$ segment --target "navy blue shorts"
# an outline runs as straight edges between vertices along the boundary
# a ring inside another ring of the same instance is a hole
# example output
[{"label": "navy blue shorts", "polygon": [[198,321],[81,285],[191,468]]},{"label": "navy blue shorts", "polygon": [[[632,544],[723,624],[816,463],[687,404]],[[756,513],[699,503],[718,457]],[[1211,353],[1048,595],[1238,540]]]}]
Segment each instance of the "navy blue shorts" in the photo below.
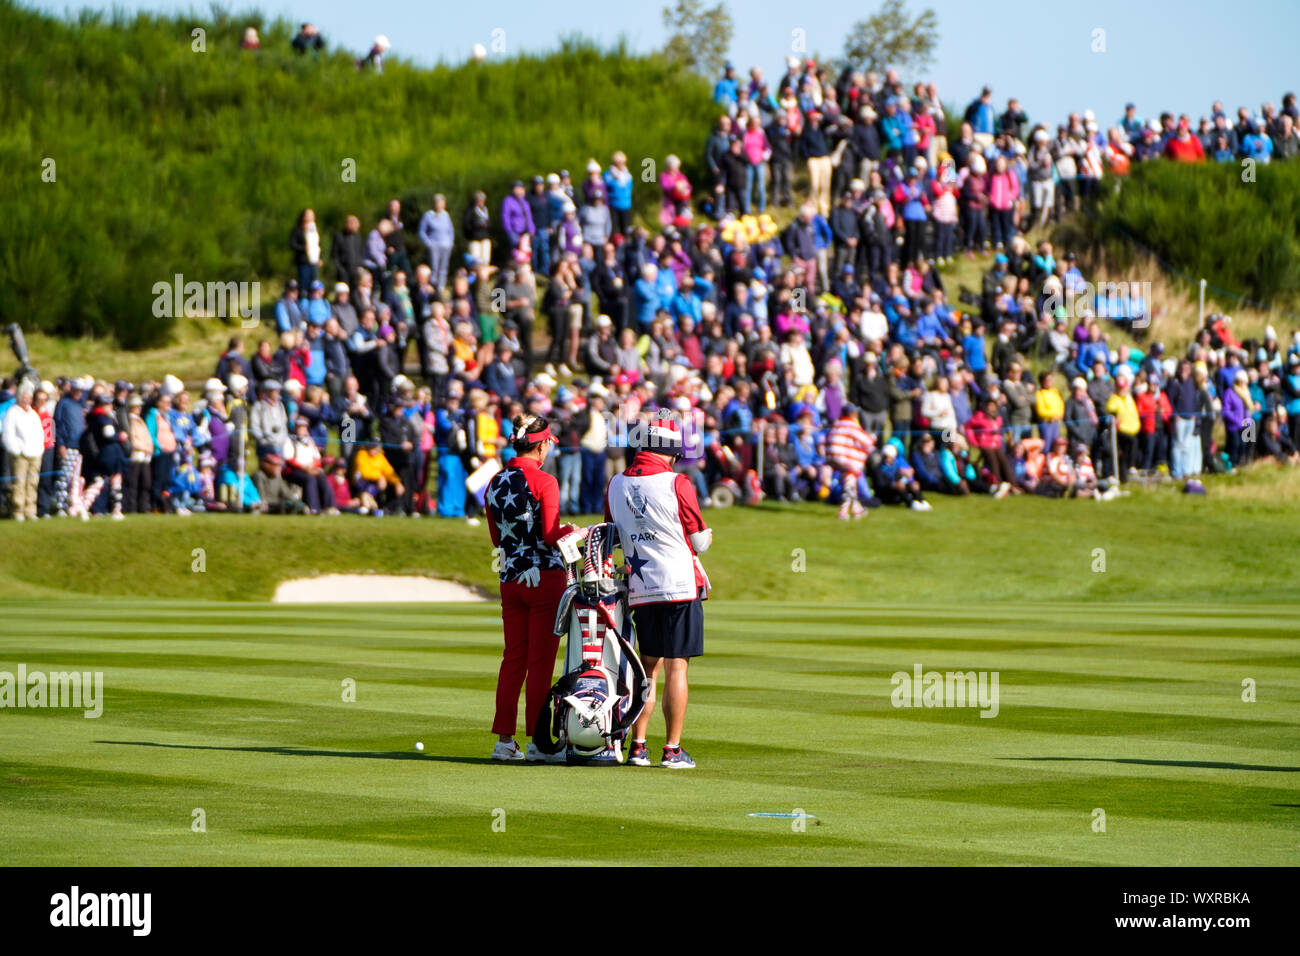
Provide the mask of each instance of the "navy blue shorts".
[{"label": "navy blue shorts", "polygon": [[703,652],[703,615],[702,600],[698,598],[692,601],[641,605],[632,609],[632,613],[637,635],[637,650],[640,655],[659,658],[688,658],[701,656]]}]

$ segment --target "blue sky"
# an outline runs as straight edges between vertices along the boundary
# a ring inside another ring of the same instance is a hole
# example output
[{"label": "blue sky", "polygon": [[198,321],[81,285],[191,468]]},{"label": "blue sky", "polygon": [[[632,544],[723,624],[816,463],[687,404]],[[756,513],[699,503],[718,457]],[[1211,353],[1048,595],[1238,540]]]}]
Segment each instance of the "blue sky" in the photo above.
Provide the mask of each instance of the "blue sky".
[{"label": "blue sky", "polygon": [[[928,78],[937,83],[944,101],[964,105],[988,82],[1000,107],[1013,94],[1033,118],[1056,122],[1072,109],[1093,108],[1104,125],[1119,116],[1127,99],[1135,100],[1143,117],[1168,109],[1198,117],[1218,98],[1233,112],[1241,104],[1256,110],[1264,99],[1279,103],[1282,93],[1300,85],[1291,50],[1300,25],[1300,2],[1292,0],[1094,0],[1080,5],[1038,0],[909,0],[909,10],[935,9],[941,38]],[[363,51],[375,34],[386,33],[398,55],[423,63],[463,61],[477,41],[490,47],[495,29],[504,29],[506,52],[549,50],[562,34],[578,32],[609,44],[625,36],[634,50],[650,51],[665,40],[659,12],[668,0],[562,0],[543,4],[532,0],[482,0],[472,3],[437,0],[226,0],[233,10],[257,5],[269,15],[316,22],[332,45]],[[878,5],[872,0],[728,0],[736,27],[731,54],[738,66],[761,65],[771,79],[779,75],[795,29],[804,30],[808,52],[840,55],[848,28]],[[78,5],[178,12],[207,9],[207,4],[173,0],[84,1]],[[69,4],[50,0],[19,1],[60,14]],[[1093,52],[1096,30],[1104,31],[1104,52]]]}]

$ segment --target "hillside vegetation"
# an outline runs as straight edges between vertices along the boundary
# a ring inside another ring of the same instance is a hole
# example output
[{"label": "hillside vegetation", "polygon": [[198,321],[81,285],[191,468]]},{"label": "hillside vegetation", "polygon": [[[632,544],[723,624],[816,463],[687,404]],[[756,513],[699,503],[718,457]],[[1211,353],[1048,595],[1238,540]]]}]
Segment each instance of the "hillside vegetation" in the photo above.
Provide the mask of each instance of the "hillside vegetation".
[{"label": "hillside vegetation", "polygon": [[[863,523],[839,523],[832,507],[808,504],[710,510],[706,515],[717,541],[704,560],[718,599],[818,602],[900,603],[958,613],[980,601],[1073,601],[1116,603],[1183,599],[1206,603],[1245,593],[1254,601],[1295,601],[1293,519],[1299,490],[1294,473],[1265,462],[1241,474],[1208,479],[1209,497],[1183,496],[1173,487],[1134,488],[1131,496],[1103,503],[1035,498],[936,500],[930,516],[892,508],[878,509]],[[22,598],[75,599],[75,595],[229,601],[269,600],[280,581],[337,572],[428,574],[457,581],[495,598],[497,586],[487,529],[457,521],[209,515],[192,517],[130,516],[126,522],[47,521],[5,526],[0,535],[0,602]],[[1105,550],[1106,573],[1096,571],[1096,548]]]},{"label": "hillside vegetation", "polygon": [[1210,294],[1224,307],[1232,311],[1246,304],[1289,310],[1300,310],[1300,162],[1264,164],[1253,169],[1253,182],[1239,163],[1186,165],[1167,161],[1137,165],[1117,191],[1106,190],[1093,215],[1078,216],[1075,222],[1084,239],[1119,272],[1142,263],[1152,254],[1193,283],[1204,277],[1211,286]]},{"label": "hillside vegetation", "polygon": [[[434,192],[444,192],[456,222],[475,188],[485,188],[495,205],[515,178],[568,166],[579,181],[586,161],[623,148],[635,173],[643,160],[679,150],[689,170],[713,112],[706,83],[661,61],[569,39],[555,54],[423,69],[389,57],[381,75],[357,70],[352,54],[337,49],[318,58],[296,56],[288,45],[296,26],[255,13],[214,13],[204,19],[85,12],[66,21],[0,1],[0,195],[7,221],[0,233],[0,316],[58,335],[111,336],[126,349],[166,344],[175,320],[152,315],[153,285],[178,273],[201,282],[251,281],[290,274],[287,237],[302,207],[315,207],[325,247],[347,213],[356,212],[368,230],[389,198],[401,198],[411,235]],[[263,49],[244,52],[239,38],[247,25],[259,27]],[[658,187],[638,184],[637,203],[658,201]],[[205,29],[206,53],[193,51],[195,28]],[[355,160],[355,182],[343,182],[343,163]],[[42,181],[47,159],[54,159],[55,182]]]}]

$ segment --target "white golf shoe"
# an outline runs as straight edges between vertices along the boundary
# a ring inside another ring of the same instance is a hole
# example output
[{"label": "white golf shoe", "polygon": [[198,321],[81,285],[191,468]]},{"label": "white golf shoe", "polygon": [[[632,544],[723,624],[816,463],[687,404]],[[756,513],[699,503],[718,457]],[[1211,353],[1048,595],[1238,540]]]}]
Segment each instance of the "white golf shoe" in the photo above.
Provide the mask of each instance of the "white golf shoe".
[{"label": "white golf shoe", "polygon": [[496,761],[507,762],[521,761],[525,759],[525,753],[521,751],[513,740],[506,742],[498,740],[495,745],[491,758]]}]

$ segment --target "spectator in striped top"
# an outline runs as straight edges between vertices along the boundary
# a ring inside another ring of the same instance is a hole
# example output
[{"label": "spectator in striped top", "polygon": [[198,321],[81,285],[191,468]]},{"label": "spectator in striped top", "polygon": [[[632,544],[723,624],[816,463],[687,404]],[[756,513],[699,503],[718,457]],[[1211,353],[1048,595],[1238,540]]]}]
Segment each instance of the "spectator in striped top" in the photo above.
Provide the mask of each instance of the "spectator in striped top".
[{"label": "spectator in striped top", "polygon": [[838,516],[842,521],[865,516],[866,510],[860,500],[859,482],[864,473],[867,460],[874,448],[874,438],[859,425],[857,409],[847,404],[842,407],[839,418],[831,428],[826,439],[827,456],[833,467],[841,473],[843,500]]}]

